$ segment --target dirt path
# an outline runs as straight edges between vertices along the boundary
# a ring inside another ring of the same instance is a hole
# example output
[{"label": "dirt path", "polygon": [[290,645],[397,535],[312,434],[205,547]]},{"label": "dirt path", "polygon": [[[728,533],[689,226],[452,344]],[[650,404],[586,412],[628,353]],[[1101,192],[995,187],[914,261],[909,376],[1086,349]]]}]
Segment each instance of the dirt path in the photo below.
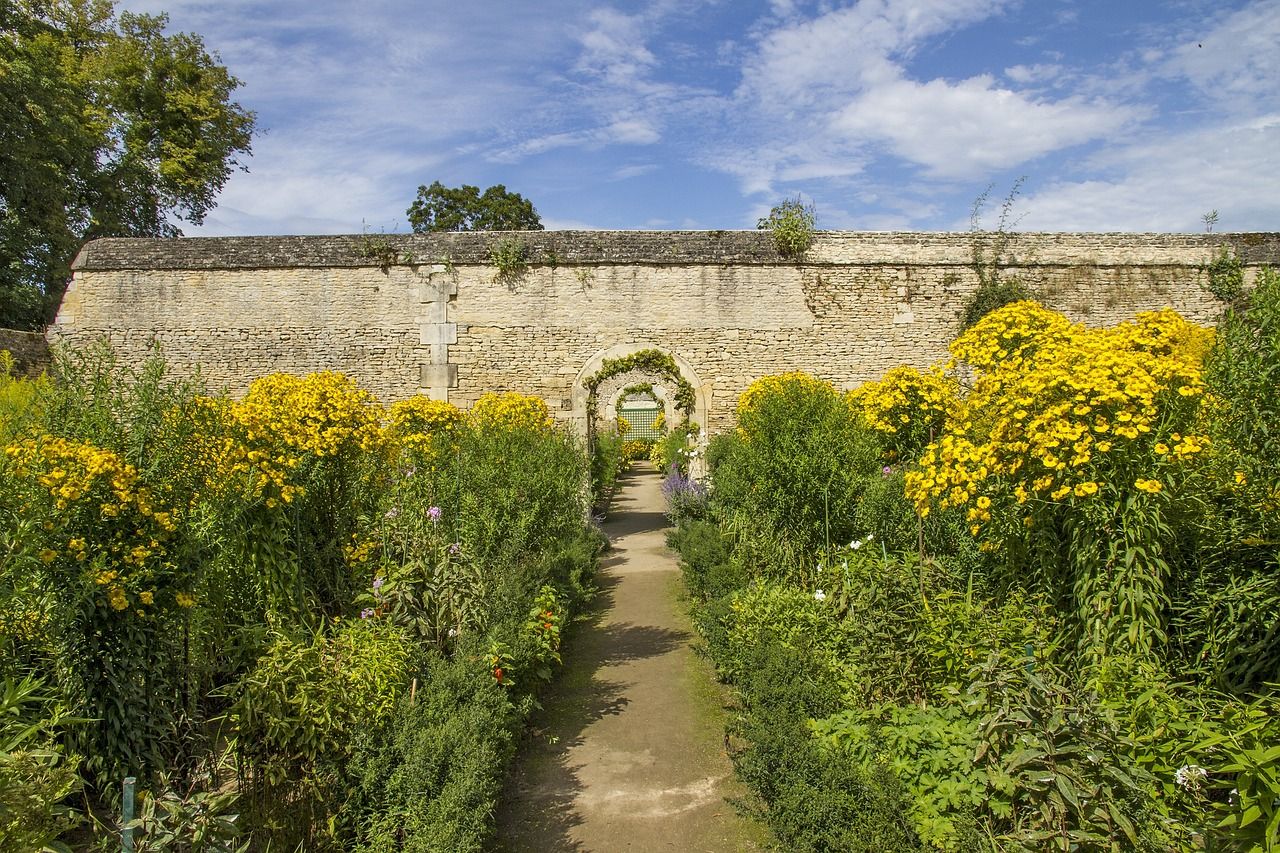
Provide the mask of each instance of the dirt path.
[{"label": "dirt path", "polygon": [[763,830],[737,815],[725,797],[741,795],[723,748],[723,712],[719,690],[709,666],[692,651],[693,631],[680,600],[683,589],[675,556],[665,547],[665,522],[657,472],[647,465],[625,474],[604,529],[613,543],[598,581],[602,589],[587,625],[579,625],[563,653],[567,665],[544,701],[545,709],[534,718],[535,734],[521,754],[498,812],[498,851],[520,851],[748,851],[765,849]]}]

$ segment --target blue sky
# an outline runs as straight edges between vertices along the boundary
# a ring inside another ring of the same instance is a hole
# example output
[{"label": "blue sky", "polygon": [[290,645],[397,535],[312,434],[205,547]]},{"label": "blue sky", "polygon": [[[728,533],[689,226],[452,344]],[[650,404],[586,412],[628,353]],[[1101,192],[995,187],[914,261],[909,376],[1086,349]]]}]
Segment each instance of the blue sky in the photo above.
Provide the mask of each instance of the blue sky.
[{"label": "blue sky", "polygon": [[991,184],[986,225],[993,226],[1000,201],[1020,175],[1027,177],[1015,210],[1020,230],[1204,231],[1203,214],[1218,210],[1217,231],[1280,230],[1280,1],[996,0],[682,0],[605,4],[558,0],[276,0],[123,0],[120,9],[170,13],[171,29],[199,32],[243,83],[237,100],[257,112],[260,131],[247,172],[233,175],[203,227],[184,226],[186,234],[354,233],[363,230],[408,231],[404,213],[420,184],[503,184],[533,200],[548,228],[747,229],[777,201],[799,194],[815,204],[821,228],[867,230],[965,230],[974,199]]}]

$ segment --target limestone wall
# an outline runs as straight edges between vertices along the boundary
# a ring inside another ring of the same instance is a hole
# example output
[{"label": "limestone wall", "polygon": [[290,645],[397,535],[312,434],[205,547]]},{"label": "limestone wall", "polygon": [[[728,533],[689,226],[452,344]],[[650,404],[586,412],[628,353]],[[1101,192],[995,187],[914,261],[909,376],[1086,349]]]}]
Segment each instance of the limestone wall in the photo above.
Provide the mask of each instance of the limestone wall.
[{"label": "limestone wall", "polygon": [[50,353],[45,337],[41,333],[4,329],[0,329],[0,351],[7,351],[13,356],[15,373],[20,376],[31,377],[37,376],[46,370],[50,362]]},{"label": "limestone wall", "polygon": [[[342,370],[387,402],[422,391],[466,406],[488,390],[518,390],[542,396],[563,419],[585,420],[581,380],[602,355],[655,346],[672,354],[692,377],[713,432],[729,424],[737,395],[758,376],[785,370],[805,370],[849,388],[903,363],[925,366],[942,357],[978,279],[973,269],[974,234],[824,232],[800,264],[778,257],[767,234],[755,232],[534,232],[530,233],[93,241],[81,253],[51,337],[77,344],[105,335],[129,358],[157,338],[170,361],[187,370],[199,365],[211,384],[239,392],[255,377],[271,371]],[[1005,248],[1009,270],[1029,281],[1046,303],[1090,324],[1110,324],[1144,310],[1170,306],[1197,320],[1212,321],[1222,309],[1202,287],[1202,266],[1225,244],[1250,266],[1280,263],[1280,235],[1019,234]],[[488,259],[491,246],[512,239],[523,243],[529,266],[517,275],[500,276]]]}]

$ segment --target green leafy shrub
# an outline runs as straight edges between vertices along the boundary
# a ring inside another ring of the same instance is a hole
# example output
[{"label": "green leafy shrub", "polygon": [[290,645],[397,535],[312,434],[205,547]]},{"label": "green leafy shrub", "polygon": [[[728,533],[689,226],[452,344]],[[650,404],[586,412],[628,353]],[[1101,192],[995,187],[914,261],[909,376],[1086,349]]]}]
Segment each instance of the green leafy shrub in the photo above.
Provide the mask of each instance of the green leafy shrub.
[{"label": "green leafy shrub", "polygon": [[976,847],[977,835],[976,815],[990,795],[987,774],[973,762],[979,746],[978,721],[970,710],[960,703],[932,707],[902,706],[848,710],[812,722],[813,732],[824,744],[869,772],[875,767],[886,767],[901,782],[911,806],[911,824],[924,845],[950,850]]},{"label": "green leafy shrub", "polygon": [[1166,849],[1169,841],[1151,803],[1154,781],[1131,757],[1135,747],[1100,709],[1096,697],[1031,675],[1022,690],[1002,690],[996,707],[981,719],[976,760],[986,765],[994,792],[987,807],[1006,828],[999,838],[1023,850],[1119,849],[1123,850]]},{"label": "green leafy shrub", "polygon": [[239,815],[232,812],[238,800],[238,791],[213,792],[205,790],[175,791],[169,784],[169,780],[161,774],[158,778],[159,790],[142,796],[138,817],[121,829],[134,829],[134,850],[140,853],[246,853],[251,842],[239,840],[244,836],[242,827],[237,823]]},{"label": "green leafy shrub", "polygon": [[79,822],[80,815],[65,803],[67,798],[81,786],[77,772],[78,756],[65,754],[56,742],[58,729],[68,724],[82,721],[70,719],[42,683],[31,677],[16,680],[7,676],[0,684],[0,849],[18,851],[67,850],[56,839]]},{"label": "green leafy shrub", "polygon": [[403,631],[388,620],[364,619],[340,627],[332,633],[300,640],[277,634],[256,667],[239,683],[229,717],[240,733],[242,773],[253,781],[246,805],[255,825],[269,828],[277,844],[319,846],[338,842],[333,819],[341,803],[335,796],[345,775],[357,733],[367,729],[377,730],[390,716],[398,695],[408,687],[409,655],[412,647]]},{"label": "green leafy shrub", "polygon": [[882,451],[875,436],[853,417],[844,399],[828,384],[805,374],[785,374],[756,381],[739,401],[737,436],[718,438],[710,477],[716,501],[730,513],[741,515],[740,529],[775,534],[786,539],[801,552],[815,553],[836,542],[847,541],[859,532],[853,527],[857,503],[872,471],[878,471]]},{"label": "green leafy shrub", "polygon": [[757,224],[758,230],[766,230],[771,232],[777,252],[784,257],[798,259],[811,247],[815,236],[816,222],[816,212],[813,204],[805,204],[798,195],[795,199],[786,199],[771,209],[769,215],[760,219]]},{"label": "green leafy shrub", "polygon": [[669,534],[668,543],[679,552],[686,583],[692,592],[704,600],[723,597],[747,584],[747,574],[731,561],[731,544],[722,534],[717,524],[704,520],[691,520],[679,526]]},{"label": "green leafy shrub", "polygon": [[356,781],[359,849],[450,853],[482,850],[492,830],[491,816],[501,785],[504,768],[514,752],[515,733],[522,716],[508,693],[482,664],[465,654],[450,660],[431,655],[420,675],[418,689],[413,696],[401,694],[386,732],[365,732],[357,736],[351,772]]},{"label": "green leafy shrub", "polygon": [[594,437],[591,461],[591,481],[593,506],[604,507],[616,488],[617,479],[625,464],[622,438],[615,434],[600,434]]},{"label": "green leafy shrub", "polygon": [[1204,269],[1206,276],[1205,288],[1220,301],[1230,304],[1235,302],[1243,294],[1244,282],[1243,266],[1240,260],[1224,245],[1214,258]]},{"label": "green leafy shrub", "polygon": [[821,748],[808,726],[808,719],[830,715],[839,705],[839,687],[804,653],[776,642],[755,644],[752,657],[744,662],[739,683],[742,710],[731,731],[747,743],[733,758],[738,775],[762,801],[765,818],[785,849],[801,851],[909,851],[922,849],[910,824],[903,790],[891,772],[883,768],[866,769],[849,760]]}]

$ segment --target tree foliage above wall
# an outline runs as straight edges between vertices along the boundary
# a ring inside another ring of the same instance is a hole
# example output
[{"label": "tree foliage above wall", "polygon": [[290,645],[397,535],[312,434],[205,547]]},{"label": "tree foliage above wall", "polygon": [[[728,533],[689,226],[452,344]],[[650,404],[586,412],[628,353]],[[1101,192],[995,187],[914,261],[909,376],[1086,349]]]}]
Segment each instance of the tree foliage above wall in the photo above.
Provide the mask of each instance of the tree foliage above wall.
[{"label": "tree foliage above wall", "polygon": [[200,224],[233,170],[249,152],[255,116],[230,98],[240,82],[208,52],[198,34],[165,34],[167,16],[126,13],[116,16],[113,2],[34,3],[0,0],[0,225],[0,326],[34,329],[51,319],[60,301],[74,255],[84,240],[107,236],[175,236],[181,233],[172,218]]},{"label": "tree foliage above wall", "polygon": [[501,184],[489,187],[481,194],[477,186],[466,185],[456,188],[446,187],[438,180],[429,186],[423,185],[418,188],[417,196],[405,213],[414,233],[468,231],[501,231],[544,230],[540,218],[532,203],[518,193],[510,192]]}]

